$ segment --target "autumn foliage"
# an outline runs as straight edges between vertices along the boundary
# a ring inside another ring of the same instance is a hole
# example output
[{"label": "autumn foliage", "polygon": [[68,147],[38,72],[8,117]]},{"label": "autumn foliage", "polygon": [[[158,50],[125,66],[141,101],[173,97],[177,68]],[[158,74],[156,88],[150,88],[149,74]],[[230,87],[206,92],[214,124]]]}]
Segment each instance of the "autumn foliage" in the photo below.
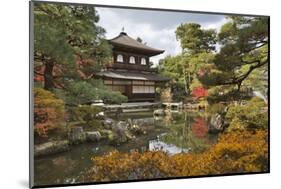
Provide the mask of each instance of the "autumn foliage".
[{"label": "autumn foliage", "polygon": [[125,180],[146,179],[170,177],[183,177],[190,176],[213,175],[237,173],[263,172],[268,170],[268,150],[267,131],[261,130],[256,131],[251,131],[235,132],[223,134],[219,137],[218,143],[213,146],[208,150],[202,153],[183,153],[170,156],[161,151],[150,151],[142,154],[137,152],[129,153],[122,153],[114,151],[105,156],[93,157],[93,167],[83,179],[86,181],[110,181]]},{"label": "autumn foliage", "polygon": [[207,97],[208,95],[208,90],[201,86],[197,86],[199,87],[195,87],[192,91],[192,96],[198,99],[199,98],[203,97]]},{"label": "autumn foliage", "polygon": [[[62,66],[58,64],[55,64],[53,68],[52,73],[54,85],[58,88],[62,88],[63,85],[61,81],[60,80],[60,79],[63,74]],[[44,83],[45,81],[44,76],[44,72],[46,68],[46,66],[44,65],[39,65],[41,66],[37,66],[33,69],[35,70],[34,79],[35,82],[42,82]]]},{"label": "autumn foliage", "polygon": [[208,133],[208,127],[206,122],[203,118],[199,117],[195,119],[191,126],[192,133],[196,136],[196,137],[201,138],[205,137]]},{"label": "autumn foliage", "polygon": [[34,129],[35,131],[39,136],[46,137],[48,133],[48,131],[53,129],[57,127],[63,121],[64,115],[64,102],[61,100],[55,97],[55,96],[52,92],[45,90],[41,88],[35,88],[34,91]]}]

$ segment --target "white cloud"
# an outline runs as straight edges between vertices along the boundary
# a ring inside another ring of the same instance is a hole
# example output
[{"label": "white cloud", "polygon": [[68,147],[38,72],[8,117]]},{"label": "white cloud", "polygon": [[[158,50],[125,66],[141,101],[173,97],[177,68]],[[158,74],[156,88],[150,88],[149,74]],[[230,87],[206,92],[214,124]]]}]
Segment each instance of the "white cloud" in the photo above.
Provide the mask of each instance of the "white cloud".
[{"label": "white cloud", "polygon": [[202,28],[207,29],[214,29],[218,32],[219,32],[222,25],[226,23],[227,23],[228,19],[227,21],[227,18],[223,18],[223,19],[216,22],[204,24],[202,24]]},{"label": "white cloud", "polygon": [[[157,56],[151,57],[151,61],[156,65],[158,64],[159,60],[169,55],[175,55],[181,52],[180,43],[176,39],[175,32],[176,28],[182,21],[172,20],[173,23],[169,22],[169,17],[165,18],[161,15],[163,19],[167,19],[167,25],[162,25],[157,27],[156,21],[153,21],[153,18],[149,19],[141,19],[139,13],[135,15],[131,12],[128,14],[120,13],[120,8],[117,12],[116,9],[104,8],[97,8],[98,13],[100,16],[100,20],[98,24],[99,25],[106,29],[106,38],[110,39],[117,36],[121,31],[122,27],[124,27],[127,34],[133,38],[139,37],[150,46],[154,48],[166,50],[164,53]],[[207,22],[201,18],[203,16],[199,16],[197,17],[205,21],[201,23],[202,27],[208,29],[213,28],[218,30],[226,21],[225,19],[218,19],[216,18],[214,22]],[[194,19],[194,14],[189,16]],[[195,22],[191,20],[188,22]],[[122,11],[128,11],[127,9]],[[158,18],[154,20],[160,20]],[[187,21],[185,14],[186,23]],[[137,21],[133,19],[137,19]],[[140,17],[133,17],[138,16]],[[154,15],[157,16],[157,14]]]}]

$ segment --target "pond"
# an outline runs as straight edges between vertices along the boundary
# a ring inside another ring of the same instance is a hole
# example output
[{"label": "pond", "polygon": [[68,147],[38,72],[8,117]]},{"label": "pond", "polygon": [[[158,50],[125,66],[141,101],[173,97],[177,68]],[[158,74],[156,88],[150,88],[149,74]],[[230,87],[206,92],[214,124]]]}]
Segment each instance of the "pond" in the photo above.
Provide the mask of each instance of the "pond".
[{"label": "pond", "polygon": [[100,156],[115,150],[126,152],[138,151],[140,152],[156,150],[161,150],[167,152],[167,154],[171,155],[179,153],[198,152],[204,151],[211,145],[215,143],[217,139],[216,135],[209,134],[208,130],[209,130],[208,116],[203,112],[168,112],[165,117],[153,117],[153,112],[142,112],[144,113],[130,114],[123,114],[118,120],[137,119],[152,120],[152,125],[147,126],[147,134],[139,136],[134,140],[125,143],[118,146],[114,146],[104,142],[92,143],[86,143],[72,146],[70,150],[66,152],[53,155],[35,158],[34,177],[35,181],[35,185],[62,184],[78,183],[81,182],[80,178],[93,164],[91,158],[95,156]]}]

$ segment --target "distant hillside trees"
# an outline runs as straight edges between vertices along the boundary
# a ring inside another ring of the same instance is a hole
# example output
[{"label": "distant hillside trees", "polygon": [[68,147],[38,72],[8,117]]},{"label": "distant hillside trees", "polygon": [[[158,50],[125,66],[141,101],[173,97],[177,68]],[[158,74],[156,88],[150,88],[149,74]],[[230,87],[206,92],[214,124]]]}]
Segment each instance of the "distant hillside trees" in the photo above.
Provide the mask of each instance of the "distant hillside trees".
[{"label": "distant hillside trees", "polygon": [[209,91],[208,95],[215,96],[233,94],[235,90],[241,93],[245,91],[258,90],[266,93],[268,66],[268,18],[264,17],[250,17],[234,16],[228,18],[228,22],[222,26],[219,32],[209,29],[204,29],[198,24],[193,23],[181,24],[176,30],[176,37],[180,42],[182,49],[182,53],[175,56],[168,56],[160,61],[158,68],[161,73],[169,77],[180,85],[184,86],[186,96],[194,95],[193,89],[203,88]]}]

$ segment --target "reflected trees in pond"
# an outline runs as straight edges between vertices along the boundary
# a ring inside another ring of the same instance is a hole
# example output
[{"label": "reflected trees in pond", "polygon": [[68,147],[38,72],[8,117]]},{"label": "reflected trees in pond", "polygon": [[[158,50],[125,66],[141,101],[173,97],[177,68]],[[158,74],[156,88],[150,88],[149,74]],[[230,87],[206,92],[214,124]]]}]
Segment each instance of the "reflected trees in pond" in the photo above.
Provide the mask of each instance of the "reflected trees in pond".
[{"label": "reflected trees in pond", "polygon": [[185,119],[180,119],[180,121],[176,121],[172,124],[169,127],[169,132],[161,137],[161,140],[168,144],[172,144],[182,149],[182,152],[191,151],[189,150],[196,152],[200,152],[204,150],[209,147],[210,142],[208,138],[208,125],[205,117],[203,116],[194,117],[187,112],[186,112],[182,115]]}]

